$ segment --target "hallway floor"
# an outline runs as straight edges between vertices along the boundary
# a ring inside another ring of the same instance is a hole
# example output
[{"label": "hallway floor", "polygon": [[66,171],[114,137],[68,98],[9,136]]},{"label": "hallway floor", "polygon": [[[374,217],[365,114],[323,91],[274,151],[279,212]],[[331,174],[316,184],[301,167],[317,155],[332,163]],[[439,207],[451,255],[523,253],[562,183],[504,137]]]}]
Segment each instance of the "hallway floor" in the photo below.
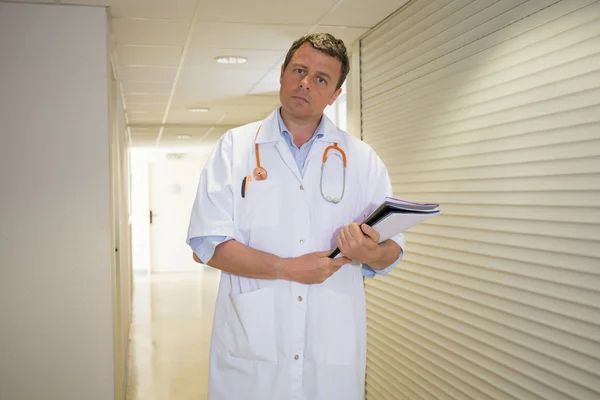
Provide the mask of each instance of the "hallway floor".
[{"label": "hallway floor", "polygon": [[150,275],[135,275],[134,288],[133,313],[130,340],[127,400],[200,400],[207,399],[208,363],[211,327],[220,272],[208,268],[197,273],[175,273]]}]

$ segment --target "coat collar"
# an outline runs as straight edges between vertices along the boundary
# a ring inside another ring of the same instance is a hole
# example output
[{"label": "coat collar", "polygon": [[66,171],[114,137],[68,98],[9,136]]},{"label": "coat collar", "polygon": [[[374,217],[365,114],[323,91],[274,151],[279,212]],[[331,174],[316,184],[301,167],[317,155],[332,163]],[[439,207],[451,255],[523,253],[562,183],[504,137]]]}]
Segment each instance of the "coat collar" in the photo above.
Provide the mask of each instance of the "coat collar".
[{"label": "coat collar", "polygon": [[[256,139],[256,143],[261,143],[278,142],[283,140],[279,126],[277,113],[279,112],[279,107],[269,115],[266,119],[262,121],[262,125],[260,125],[260,130]],[[338,142],[342,141],[343,137],[342,131],[325,115],[323,114],[322,118],[324,119],[323,136],[315,140],[329,142]]]}]

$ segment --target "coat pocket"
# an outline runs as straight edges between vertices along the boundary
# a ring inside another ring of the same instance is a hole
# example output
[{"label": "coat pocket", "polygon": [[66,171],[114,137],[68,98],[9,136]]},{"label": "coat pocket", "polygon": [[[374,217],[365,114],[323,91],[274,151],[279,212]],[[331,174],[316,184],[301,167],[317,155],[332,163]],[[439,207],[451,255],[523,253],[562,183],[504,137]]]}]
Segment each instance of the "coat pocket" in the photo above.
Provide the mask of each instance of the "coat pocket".
[{"label": "coat pocket", "polygon": [[263,181],[255,181],[253,180],[248,183],[248,187],[245,198],[241,199],[241,211],[237,223],[242,229],[249,229],[271,228],[277,226],[281,223],[281,188],[279,182],[267,179]]},{"label": "coat pocket", "polygon": [[277,357],[275,331],[275,319],[274,288],[264,288],[249,293],[241,294],[231,294],[226,327],[225,327],[223,344],[226,354],[231,357],[266,362],[277,362]]},{"label": "coat pocket", "polygon": [[347,366],[356,364],[358,352],[357,330],[354,301],[351,297],[342,293],[323,287],[319,287],[319,312],[318,323],[314,326],[316,342],[315,357],[319,363],[329,365],[345,365]]}]

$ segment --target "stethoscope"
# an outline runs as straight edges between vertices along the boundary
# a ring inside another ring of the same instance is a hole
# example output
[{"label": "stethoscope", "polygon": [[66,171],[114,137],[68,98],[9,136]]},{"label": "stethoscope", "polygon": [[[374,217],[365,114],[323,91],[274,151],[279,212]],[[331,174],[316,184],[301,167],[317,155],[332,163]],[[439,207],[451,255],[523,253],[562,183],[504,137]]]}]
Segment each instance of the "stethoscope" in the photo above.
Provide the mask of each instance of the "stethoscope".
[{"label": "stethoscope", "polygon": [[[343,198],[345,191],[346,174],[347,160],[345,152],[339,147],[337,142],[334,142],[334,144],[327,147],[323,154],[320,178],[320,191],[322,196],[326,201],[337,205]],[[343,172],[342,191],[340,196],[338,197],[325,196],[323,192],[323,174],[326,162],[330,151],[335,151],[339,152],[343,160]],[[252,175],[248,175],[243,178],[241,189],[242,198],[245,198],[249,183],[252,179],[253,176],[256,181],[261,181],[267,179],[268,174],[266,169],[261,166],[260,159],[259,145],[256,141],[259,132],[262,126],[259,126],[255,136],[255,150],[256,166],[253,171]]]}]

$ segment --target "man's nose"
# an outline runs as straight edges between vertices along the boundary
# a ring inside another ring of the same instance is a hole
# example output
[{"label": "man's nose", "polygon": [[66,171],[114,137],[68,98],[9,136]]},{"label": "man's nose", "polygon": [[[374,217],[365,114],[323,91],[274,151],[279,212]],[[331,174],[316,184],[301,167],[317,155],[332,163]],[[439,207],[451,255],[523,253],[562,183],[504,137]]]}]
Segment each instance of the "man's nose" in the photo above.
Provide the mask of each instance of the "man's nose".
[{"label": "man's nose", "polygon": [[300,86],[305,89],[309,90],[311,89],[310,84],[310,79],[308,76],[304,76],[302,80],[300,82]]}]

